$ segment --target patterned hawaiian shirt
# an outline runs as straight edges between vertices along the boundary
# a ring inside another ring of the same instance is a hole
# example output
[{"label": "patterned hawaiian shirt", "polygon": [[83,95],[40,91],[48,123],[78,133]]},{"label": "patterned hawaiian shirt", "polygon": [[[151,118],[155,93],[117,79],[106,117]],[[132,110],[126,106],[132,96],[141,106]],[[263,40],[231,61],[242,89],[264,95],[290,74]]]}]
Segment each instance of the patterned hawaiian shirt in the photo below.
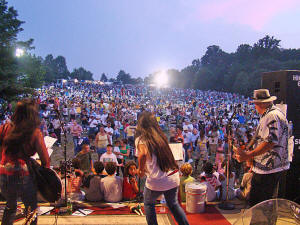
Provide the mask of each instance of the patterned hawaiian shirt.
[{"label": "patterned hawaiian shirt", "polygon": [[273,143],[274,145],[273,149],[270,150],[263,154],[254,157],[253,168],[253,172],[260,174],[267,174],[274,173],[289,169],[288,152],[288,123],[286,118],[283,112],[278,108],[273,105],[269,108],[266,111],[261,117],[257,128],[255,136],[256,140],[256,147],[263,142]]}]

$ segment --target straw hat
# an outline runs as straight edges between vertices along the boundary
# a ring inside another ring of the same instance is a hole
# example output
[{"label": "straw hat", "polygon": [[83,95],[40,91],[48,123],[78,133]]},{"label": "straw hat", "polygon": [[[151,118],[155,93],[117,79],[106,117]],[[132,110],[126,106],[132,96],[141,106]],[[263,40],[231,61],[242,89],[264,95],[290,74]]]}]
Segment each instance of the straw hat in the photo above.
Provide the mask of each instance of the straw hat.
[{"label": "straw hat", "polygon": [[262,103],[275,101],[278,98],[275,96],[270,96],[269,90],[267,89],[257,89],[259,90],[254,90],[253,99],[253,100],[249,102],[256,103]]}]

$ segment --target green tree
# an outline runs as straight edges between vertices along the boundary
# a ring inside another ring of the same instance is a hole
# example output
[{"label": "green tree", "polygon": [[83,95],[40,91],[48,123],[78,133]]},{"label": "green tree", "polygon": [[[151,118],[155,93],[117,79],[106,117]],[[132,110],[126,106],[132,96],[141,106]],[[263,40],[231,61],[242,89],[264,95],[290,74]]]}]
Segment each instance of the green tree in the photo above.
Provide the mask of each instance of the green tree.
[{"label": "green tree", "polygon": [[67,79],[70,77],[70,73],[67,67],[65,57],[61,56],[54,58],[52,54],[48,54],[45,58],[44,62],[43,63],[46,68],[45,81],[48,82],[54,82],[58,79]]},{"label": "green tree", "polygon": [[48,54],[45,58],[43,64],[45,67],[46,72],[45,73],[45,81],[48,83],[52,82],[56,80],[55,74],[54,70],[55,71],[53,64],[54,59],[52,54]]},{"label": "green tree", "polygon": [[249,88],[248,84],[249,82],[248,78],[249,76],[246,72],[242,71],[237,74],[235,79],[233,83],[232,84],[232,91],[237,93],[246,94],[250,91]]},{"label": "green tree", "polygon": [[77,69],[75,68],[71,74],[70,73],[70,77],[73,79],[84,80],[93,80],[93,74],[89,71],[86,70],[82,67],[81,67]]},{"label": "green tree", "polygon": [[194,88],[200,89],[203,90],[215,90],[216,79],[215,79],[214,75],[210,69],[206,67],[204,67],[200,69],[195,76],[194,79],[193,84],[194,82]]},{"label": "green tree", "polygon": [[130,74],[125,72],[124,70],[120,70],[118,74],[116,79],[118,80],[116,81],[120,81],[124,84],[130,84],[132,81],[131,76]]},{"label": "green tree", "polygon": [[56,72],[56,78],[59,79],[67,79],[70,75],[70,73],[68,69],[66,64],[66,60],[65,57],[61,56],[59,56],[54,59],[54,64]]},{"label": "green tree", "polygon": [[140,77],[139,77],[135,79],[136,84],[143,84],[144,82],[144,80]]},{"label": "green tree", "polygon": [[0,94],[1,98],[7,99],[9,100],[15,98],[19,94],[29,90],[23,87],[21,83],[17,80],[19,79],[17,57],[16,59],[15,52],[17,47],[21,47],[25,50],[30,50],[33,39],[31,39],[25,42],[17,41],[17,34],[23,30],[21,26],[24,22],[18,19],[18,14],[16,10],[12,7],[8,7],[6,0],[0,0]]},{"label": "green tree", "polygon": [[18,59],[18,63],[19,67],[18,71],[19,73],[19,81],[22,82],[24,87],[33,88],[38,88],[42,85],[44,81],[44,77],[46,72],[45,68],[42,63],[43,59],[41,57],[37,57],[34,55],[27,54],[22,57]]},{"label": "green tree", "polygon": [[144,80],[140,77],[136,78],[131,78],[131,84],[135,84],[135,85],[139,84],[143,84]]},{"label": "green tree", "polygon": [[243,45],[239,45],[236,51],[235,55],[236,61],[240,63],[245,62],[250,60],[252,56],[252,46],[251,46],[248,44],[241,44]]},{"label": "green tree", "polygon": [[105,82],[109,81],[108,80],[107,75],[106,77],[105,73],[102,73],[100,81]]},{"label": "green tree", "polygon": [[182,79],[181,75],[180,71],[179,71],[175,69],[171,69],[167,70],[167,71],[169,83],[169,86],[172,87],[180,87],[181,83],[181,77]]},{"label": "green tree", "polygon": [[201,59],[201,64],[204,65],[214,65],[218,64],[221,59],[222,61],[222,57],[224,53],[220,47],[215,45],[213,45],[208,47],[206,52],[204,56]]},{"label": "green tree", "polygon": [[271,57],[278,53],[279,51],[280,43],[281,41],[274,38],[273,36],[271,37],[268,35],[265,36],[265,37],[259,40],[258,41],[258,42],[254,44],[253,49],[253,53],[256,58],[263,57]]}]

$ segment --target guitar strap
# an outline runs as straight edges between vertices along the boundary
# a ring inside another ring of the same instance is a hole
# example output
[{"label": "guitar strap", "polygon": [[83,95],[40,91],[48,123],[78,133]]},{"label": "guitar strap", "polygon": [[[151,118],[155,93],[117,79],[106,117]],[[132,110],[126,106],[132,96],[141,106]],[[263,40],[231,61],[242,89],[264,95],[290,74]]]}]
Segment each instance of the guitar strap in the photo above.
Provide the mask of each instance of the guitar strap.
[{"label": "guitar strap", "polygon": [[4,124],[1,132],[0,143],[0,148],[2,144],[2,140],[3,141],[7,131],[8,127],[8,125],[6,124]]}]

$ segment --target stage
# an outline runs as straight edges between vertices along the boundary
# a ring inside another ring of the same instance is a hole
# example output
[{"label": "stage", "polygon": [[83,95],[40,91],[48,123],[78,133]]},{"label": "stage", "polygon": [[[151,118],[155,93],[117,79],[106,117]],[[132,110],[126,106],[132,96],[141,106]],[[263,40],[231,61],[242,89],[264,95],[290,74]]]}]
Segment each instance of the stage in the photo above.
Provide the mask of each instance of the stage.
[{"label": "stage", "polygon": [[[94,203],[78,202],[74,204],[73,214],[76,210],[77,215],[55,214],[55,209],[44,215],[39,215],[38,224],[55,224],[56,219],[58,225],[69,224],[75,225],[84,224],[88,225],[97,224],[109,225],[113,224],[128,225],[134,224],[138,225],[147,224],[145,216],[140,216],[130,212],[130,203]],[[230,225],[237,221],[244,209],[246,203],[236,200],[232,202],[236,205],[236,210],[226,211],[220,210],[217,205],[217,203],[210,203],[206,205],[205,212],[196,214],[186,213],[190,225],[212,225],[210,224],[219,225]],[[172,215],[167,208],[157,204],[156,208],[158,223],[163,225],[166,224],[171,225],[176,223]],[[40,209],[51,206],[46,203],[39,204]],[[23,224],[24,222],[20,214],[21,218],[17,219],[15,224]],[[0,206],[4,207],[4,201]],[[185,203],[182,206],[185,211]],[[23,204],[18,207],[23,207]],[[143,206],[142,208],[144,213]]]}]

